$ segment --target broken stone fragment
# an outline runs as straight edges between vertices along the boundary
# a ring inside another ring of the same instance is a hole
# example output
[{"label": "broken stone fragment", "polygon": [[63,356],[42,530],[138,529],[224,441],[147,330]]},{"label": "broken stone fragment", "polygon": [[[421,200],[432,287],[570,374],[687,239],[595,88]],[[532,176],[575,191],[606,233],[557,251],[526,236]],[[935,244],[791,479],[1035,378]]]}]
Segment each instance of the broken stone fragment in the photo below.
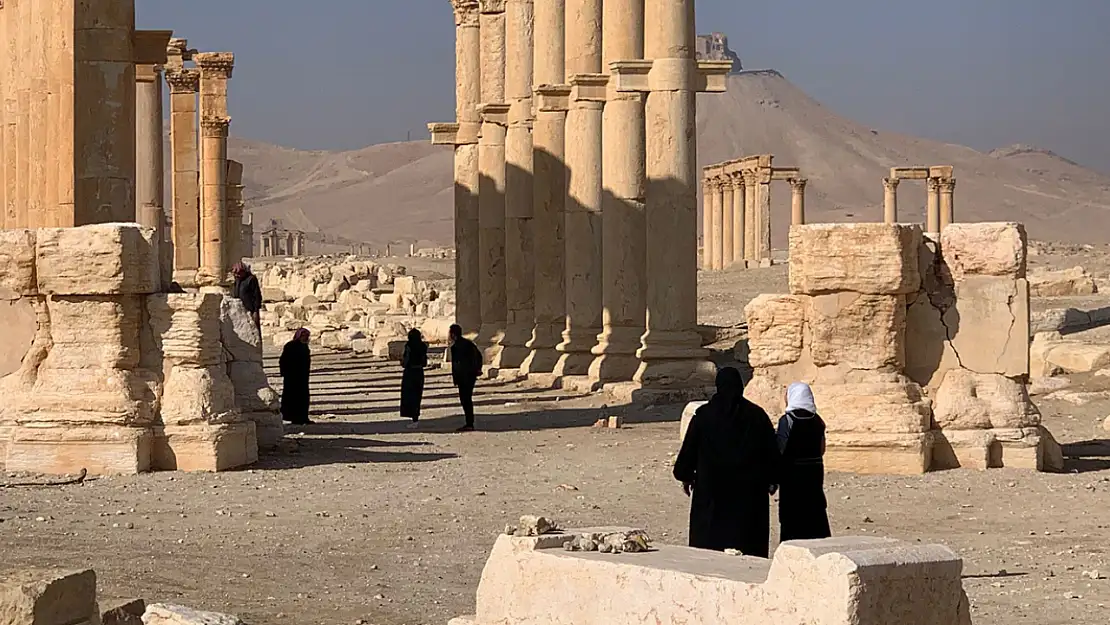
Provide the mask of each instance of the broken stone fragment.
[{"label": "broken stone fragment", "polygon": [[542,516],[532,515],[524,515],[520,517],[519,525],[512,534],[519,536],[538,536],[556,531],[558,529],[557,524]]},{"label": "broken stone fragment", "polygon": [[206,612],[169,604],[153,604],[148,606],[142,618],[143,625],[246,625],[236,616],[212,612]]}]

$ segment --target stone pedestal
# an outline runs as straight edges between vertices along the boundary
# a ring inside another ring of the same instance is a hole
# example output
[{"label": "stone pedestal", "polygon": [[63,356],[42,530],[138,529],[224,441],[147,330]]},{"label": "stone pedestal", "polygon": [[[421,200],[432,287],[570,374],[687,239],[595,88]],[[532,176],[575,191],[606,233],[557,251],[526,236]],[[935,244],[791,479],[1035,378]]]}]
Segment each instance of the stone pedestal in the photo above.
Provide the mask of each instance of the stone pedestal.
[{"label": "stone pedestal", "polygon": [[566,314],[564,214],[566,202],[567,174],[565,162],[565,129],[570,91],[569,85],[565,85],[565,0],[538,0],[534,6],[535,28],[534,81],[536,85],[536,120],[533,128],[534,182],[533,231],[535,282],[535,324],[529,347],[531,352],[521,367],[522,374],[552,373],[561,355],[556,349],[566,325]]},{"label": "stone pedestal", "polygon": [[729,181],[733,190],[732,221],[733,225],[732,256],[734,262],[743,264],[745,257],[747,207],[746,198],[746,188],[743,175],[732,174]]},{"label": "stone pedestal", "polygon": [[166,79],[170,87],[170,116],[172,212],[175,280],[185,285],[195,282],[195,275],[200,266],[200,205],[197,97],[200,79],[199,71],[194,69],[171,69],[167,66]]},{"label": "stone pedestal", "polygon": [[884,209],[883,222],[890,224],[897,223],[898,219],[897,190],[900,181],[896,178],[883,178],[884,196]]},{"label": "stone pedestal", "polygon": [[[607,99],[603,115],[603,184],[602,221],[603,329],[592,352],[596,355],[589,372],[591,380],[599,383],[631,381],[640,364],[636,355],[645,326],[646,241],[644,218],[646,142],[643,94],[618,92],[615,79],[610,79],[607,86]],[[614,61],[643,59],[643,0],[607,0],[604,4],[603,55],[606,69]]]},{"label": "stone pedestal", "polygon": [[926,233],[931,234],[936,234],[940,232],[940,189],[939,180],[935,178],[930,178],[926,179],[927,193]]},{"label": "stone pedestal", "polygon": [[939,181],[939,192],[940,196],[939,201],[939,227],[942,232],[946,227],[954,222],[954,190],[956,182],[954,179],[944,179]]},{"label": "stone pedestal", "polygon": [[807,179],[791,179],[790,181],[792,196],[792,216],[791,225],[805,225],[805,191]]}]

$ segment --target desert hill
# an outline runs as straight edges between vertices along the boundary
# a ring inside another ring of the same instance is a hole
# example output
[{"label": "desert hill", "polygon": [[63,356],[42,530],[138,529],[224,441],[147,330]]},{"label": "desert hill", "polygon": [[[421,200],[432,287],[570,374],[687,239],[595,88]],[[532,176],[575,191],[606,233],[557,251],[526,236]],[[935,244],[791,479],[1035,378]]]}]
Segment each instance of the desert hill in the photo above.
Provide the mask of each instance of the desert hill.
[{"label": "desert hill", "polygon": [[[801,167],[808,179],[807,210],[809,221],[854,221],[878,219],[881,215],[882,178],[891,166],[954,164],[957,183],[955,201],[958,220],[1013,220],[1025,222],[1033,238],[1077,242],[1101,242],[1110,239],[1104,228],[1092,227],[1110,219],[1110,178],[1045,150],[1021,144],[984,153],[966,147],[886,132],[847,119],[819,104],[775,71],[747,71],[730,77],[727,94],[700,94],[697,124],[701,166],[748,154],[773,153],[776,165]],[[431,243],[450,243],[452,236],[452,149],[419,142],[384,144],[347,152],[302,151],[244,140],[232,140],[230,156],[245,163],[248,202],[259,224],[276,217],[288,227],[331,237],[376,243],[419,240]],[[900,213],[903,220],[923,219],[924,185],[905,181],[899,189]],[[772,188],[776,246],[785,242],[790,192],[784,183]]]}]

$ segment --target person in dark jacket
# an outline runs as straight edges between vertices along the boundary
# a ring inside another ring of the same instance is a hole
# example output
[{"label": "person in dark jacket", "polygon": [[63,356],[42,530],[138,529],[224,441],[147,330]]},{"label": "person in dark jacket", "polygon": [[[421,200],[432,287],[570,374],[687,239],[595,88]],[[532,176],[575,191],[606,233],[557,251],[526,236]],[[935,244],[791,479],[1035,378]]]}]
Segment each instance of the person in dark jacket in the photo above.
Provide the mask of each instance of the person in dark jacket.
[{"label": "person in dark jacket", "polygon": [[773,426],[765,411],[743,397],[743,382],[739,372],[732,367],[719,370],[716,381],[717,392],[708,403],[699,408],[691,420],[673,471],[675,478],[682,482],[687,496],[692,492],[689,540],[690,547],[716,550],[735,549],[748,556],[768,558],[770,531],[770,495],[777,481],[778,450]]},{"label": "person in dark jacket", "polygon": [[246,264],[239,262],[232,267],[232,273],[235,279],[232,296],[241,301],[251,316],[260,332],[260,312],[262,308],[263,299],[259,282],[257,278]]},{"label": "person in dark jacket", "polygon": [[279,370],[283,380],[283,386],[280,409],[284,420],[297,425],[311,424],[309,417],[309,382],[311,366],[311,357],[309,345],[310,331],[303,328],[296,331],[292,340],[285,344],[279,360]]},{"label": "person in dark jacket", "polygon": [[482,353],[474,343],[463,336],[462,328],[456,324],[452,324],[449,329],[450,354],[452,375],[453,382],[458,389],[460,400],[465,416],[465,424],[457,431],[464,432],[474,430],[473,392],[478,378],[481,374],[484,359]]},{"label": "person in dark jacket", "polygon": [[415,428],[419,421],[422,397],[425,383],[425,369],[428,363],[428,345],[423,339],[421,332],[414,328],[409,331],[402,359],[403,374],[401,388],[401,400],[400,413],[402,417],[411,419],[410,428]]},{"label": "person in dark jacket", "polygon": [[778,446],[782,457],[779,498],[780,541],[829,538],[831,533],[827,512],[827,502],[823,490],[825,439],[825,424],[818,414],[810,387],[803,383],[793,383],[787,391],[787,410],[778,423],[777,434]]}]

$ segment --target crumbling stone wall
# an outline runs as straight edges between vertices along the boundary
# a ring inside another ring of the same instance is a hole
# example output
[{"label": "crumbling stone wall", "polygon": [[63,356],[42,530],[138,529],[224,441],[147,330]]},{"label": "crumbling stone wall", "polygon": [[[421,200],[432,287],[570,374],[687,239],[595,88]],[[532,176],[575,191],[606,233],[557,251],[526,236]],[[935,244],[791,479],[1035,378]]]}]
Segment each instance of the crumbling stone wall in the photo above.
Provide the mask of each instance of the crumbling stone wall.
[{"label": "crumbling stone wall", "polygon": [[[257,461],[259,422],[270,445],[280,437],[276,401],[261,372],[261,339],[239,302],[225,304],[226,296],[214,293],[162,293],[159,243],[154,230],[131,224],[106,224],[82,227],[0,231],[0,325],[11,323],[15,340],[4,344],[0,364],[0,466],[12,471],[52,473],[130,474],[154,469],[223,470]],[[243,330],[249,323],[253,336]]]},{"label": "crumbling stone wall", "polygon": [[925,238],[918,226],[895,224],[818,224],[790,229],[790,295],[761,295],[746,307],[749,330],[749,362],[756,372],[746,394],[773,414],[782,414],[786,386],[795,380],[809,383],[828,426],[828,468],[861,472],[912,473],[959,466],[981,468],[1006,466],[1036,469],[1059,465],[1058,452],[1027,392],[1029,369],[1029,290],[1025,275],[1026,235],[1020,223],[951,224],[938,242]]}]

